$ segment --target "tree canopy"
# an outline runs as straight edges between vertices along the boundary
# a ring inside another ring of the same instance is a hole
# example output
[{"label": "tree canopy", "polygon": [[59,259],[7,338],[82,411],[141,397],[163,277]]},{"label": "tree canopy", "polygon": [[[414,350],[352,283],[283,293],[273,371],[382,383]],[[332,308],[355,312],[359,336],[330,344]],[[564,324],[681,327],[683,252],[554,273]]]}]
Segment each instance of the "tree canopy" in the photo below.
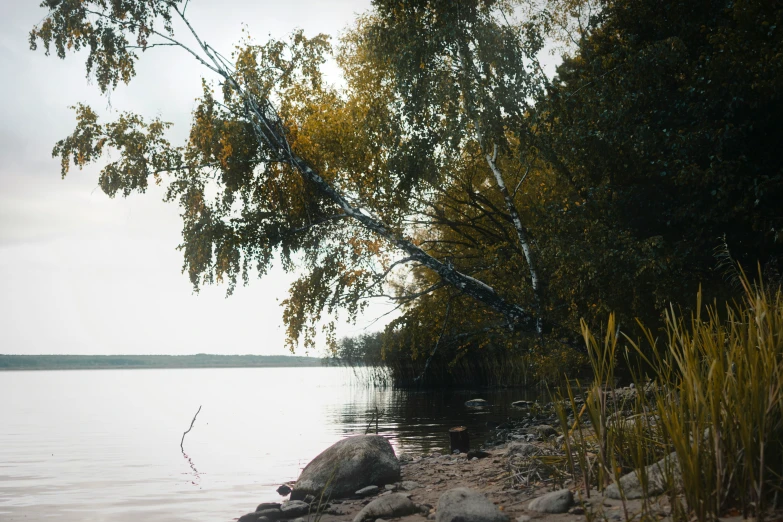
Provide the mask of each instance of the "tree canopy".
[{"label": "tree canopy", "polygon": [[[71,50],[87,49],[86,70],[104,93],[133,78],[141,53],[158,45],[175,45],[209,70],[185,144],[169,143],[166,122],[128,113],[104,124],[88,106],[76,105],[76,131],[56,144],[53,153],[62,159],[62,175],[118,151],[117,160],[104,161],[99,185],[110,196],[145,191],[150,181],[166,180],[167,198],[182,209],[184,267],[195,287],[224,280],[229,287],[266,273],[274,261],[300,274],[283,306],[290,345],[313,346],[318,323],[341,310],[354,320],[373,296],[398,301],[402,314],[387,327],[383,356],[406,362],[413,376],[431,367],[504,354],[527,354],[536,365],[562,364],[576,353],[580,319],[594,323],[616,310],[623,325],[638,317],[654,322],[661,310],[703,284],[715,297],[729,292],[714,251],[775,272],[781,253],[781,159],[774,146],[781,137],[781,1],[690,2],[634,0],[520,2],[509,0],[375,0],[334,48],[326,35],[307,36],[295,30],[288,40],[259,43],[245,37],[229,58],[205,43],[187,19],[187,0],[46,0],[47,17],[31,31],[30,44],[63,57]],[[554,78],[545,74],[541,54],[558,41],[566,52]],[[333,54],[344,73],[345,86],[328,85],[320,67]],[[334,323],[327,322],[326,335],[334,343]]]}]

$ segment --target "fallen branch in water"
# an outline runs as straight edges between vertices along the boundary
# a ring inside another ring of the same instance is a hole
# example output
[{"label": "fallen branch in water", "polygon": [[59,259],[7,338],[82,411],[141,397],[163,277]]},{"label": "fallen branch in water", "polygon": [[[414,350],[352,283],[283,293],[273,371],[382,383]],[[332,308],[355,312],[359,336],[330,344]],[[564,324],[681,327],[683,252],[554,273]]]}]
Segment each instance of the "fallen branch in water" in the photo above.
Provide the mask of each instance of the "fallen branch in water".
[{"label": "fallen branch in water", "polygon": [[194,416],[191,422],[191,424],[187,431],[184,432],[182,437],[180,446],[183,453],[184,455],[184,448],[183,446],[185,437],[192,429],[198,414],[200,411],[202,406],[200,405],[198,410]]},{"label": "fallen branch in water", "polygon": [[[192,419],[190,427],[183,434],[180,445],[183,457],[187,460],[190,467],[191,468],[196,479],[200,479],[200,474],[196,468],[191,458],[185,453],[184,448],[184,438],[192,429],[199,412],[200,412],[202,406],[200,405],[198,410]],[[192,482],[192,484],[196,485],[196,482]]]}]

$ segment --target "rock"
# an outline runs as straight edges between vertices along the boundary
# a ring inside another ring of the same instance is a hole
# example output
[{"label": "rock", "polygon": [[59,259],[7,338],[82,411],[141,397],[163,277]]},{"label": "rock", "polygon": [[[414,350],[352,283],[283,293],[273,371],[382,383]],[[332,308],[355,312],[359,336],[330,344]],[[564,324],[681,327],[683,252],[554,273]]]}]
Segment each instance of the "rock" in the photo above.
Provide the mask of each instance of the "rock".
[{"label": "rock", "polygon": [[276,520],[280,518],[280,514],[279,509],[274,517],[269,516],[268,514],[263,511],[257,511],[252,513],[248,513],[242,516],[238,520],[238,522],[270,522]]},{"label": "rock", "polygon": [[487,452],[479,450],[470,450],[467,454],[467,459],[469,460],[475,458],[480,459],[485,458],[490,456],[491,455]]},{"label": "rock", "polygon": [[396,491],[397,488],[396,485],[392,484],[386,484],[383,488],[387,491],[392,491],[390,492]]},{"label": "rock", "polygon": [[379,492],[379,487],[374,485],[370,485],[372,486],[368,486],[356,491],[355,495],[362,497],[370,496],[375,494]]},{"label": "rock", "polygon": [[259,504],[256,508],[256,512],[269,509],[280,509],[281,505],[280,503],[273,502],[269,502],[267,503],[263,503]]},{"label": "rock", "polygon": [[405,516],[416,513],[417,509],[414,503],[404,494],[391,494],[386,496],[375,499],[366,506],[354,517],[353,522],[363,522],[367,520],[371,521],[381,517],[392,518]]},{"label": "rock", "polygon": [[544,513],[566,513],[574,504],[574,498],[572,492],[567,489],[557,491],[546,494],[531,501],[528,505],[528,510]]},{"label": "rock", "polygon": [[370,484],[380,486],[400,479],[400,465],[388,440],[380,435],[363,435],[346,438],[336,443],[320,454],[305,467],[296,483],[290,496],[291,500],[302,500],[307,495],[319,496],[323,493],[326,498],[338,498],[347,496]]},{"label": "rock", "polygon": [[557,430],[551,426],[546,424],[542,424],[533,428],[536,433],[540,438],[545,439],[551,436],[558,434]]},{"label": "rock", "polygon": [[[619,482],[626,500],[644,498],[644,490],[639,479],[640,475],[644,474],[647,479],[647,494],[651,496],[663,493],[667,487],[667,475],[669,475],[675,484],[681,482],[681,476],[679,468],[679,462],[675,453],[671,453],[659,461],[644,468],[641,472],[635,471],[629,473],[620,478]],[[605,491],[605,496],[614,499],[621,499],[620,488],[616,483],[607,487]]]},{"label": "rock", "polygon": [[433,511],[433,506],[425,503],[423,504],[416,504],[416,506],[419,512],[425,515],[426,515],[432,511]]},{"label": "rock", "polygon": [[414,460],[412,456],[410,454],[406,453],[400,453],[397,457],[400,463],[408,463],[413,461]]},{"label": "rock", "polygon": [[568,510],[568,513],[574,515],[582,515],[585,513],[585,509],[583,507],[579,506],[575,506]]},{"label": "rock", "polygon": [[[253,514],[257,518],[253,519],[247,519],[256,521],[258,518],[263,516],[272,521],[280,519],[282,514],[279,505],[276,507],[268,507],[261,509],[257,509]],[[259,507],[264,506],[262,503]]]},{"label": "rock", "polygon": [[315,500],[315,496],[310,494],[307,494],[302,500],[307,503],[310,504],[312,504]]},{"label": "rock", "polygon": [[472,399],[465,402],[465,406],[479,408],[488,406],[488,405],[487,401],[483,399],[478,398],[476,399]]},{"label": "rock", "polygon": [[534,406],[535,402],[523,400],[519,400],[511,403],[512,407],[528,409]]},{"label": "rock", "polygon": [[292,520],[292,522],[307,522],[307,519],[303,518],[304,517],[300,517]]},{"label": "rock", "polygon": [[287,519],[301,517],[310,513],[310,504],[300,500],[292,500],[283,503],[280,508],[282,515],[282,517]]},{"label": "rock", "polygon": [[490,501],[482,494],[467,488],[456,488],[445,491],[440,497],[437,510],[437,522],[506,522],[509,518],[503,513]]},{"label": "rock", "polygon": [[529,456],[538,454],[540,452],[539,448],[532,444],[525,442],[513,442],[508,445],[506,455],[507,457],[518,456]]},{"label": "rock", "polygon": [[531,517],[527,515],[519,515],[521,516],[517,517],[516,522],[529,522],[531,521]]},{"label": "rock", "polygon": [[292,490],[288,485],[284,484],[277,488],[276,492],[282,496],[287,496]]},{"label": "rock", "polygon": [[420,486],[417,482],[413,481],[403,481],[400,485],[401,489],[405,491],[411,491],[420,487]]}]

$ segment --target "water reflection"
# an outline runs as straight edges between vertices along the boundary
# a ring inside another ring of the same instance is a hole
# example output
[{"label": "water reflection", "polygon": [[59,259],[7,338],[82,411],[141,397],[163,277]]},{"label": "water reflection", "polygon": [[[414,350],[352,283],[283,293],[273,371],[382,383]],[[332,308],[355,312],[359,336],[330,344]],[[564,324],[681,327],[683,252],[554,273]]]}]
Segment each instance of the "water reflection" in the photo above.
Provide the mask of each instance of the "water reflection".
[{"label": "water reflection", "polygon": [[[401,390],[369,388],[349,370],[341,368],[254,368],[244,369],[152,370],[108,370],[0,373],[0,461],[0,518],[3,522],[53,517],[63,522],[143,520],[153,522],[230,520],[261,502],[281,499],[275,490],[281,483],[296,479],[303,467],[322,450],[346,436],[364,433],[370,424],[374,433],[376,407],[378,432],[388,437],[399,452],[427,453],[448,448],[448,429],[459,424],[469,427],[474,448],[489,434],[489,425],[524,414],[509,405],[516,400],[536,398],[523,390]],[[488,400],[489,407],[479,410],[464,407],[465,401],[478,397]],[[197,406],[204,404],[182,448],[183,431],[192,423]],[[198,463],[196,476],[190,462]]]},{"label": "water reflection", "polygon": [[[541,395],[533,390],[512,389],[480,390],[400,390],[387,389],[377,390],[358,386],[353,389],[352,400],[341,406],[339,416],[333,421],[341,427],[342,433],[347,436],[363,433],[369,429],[374,434],[376,425],[375,412],[378,411],[378,432],[389,437],[395,447],[402,451],[417,453],[427,453],[448,450],[448,428],[461,425],[468,427],[471,438],[471,447],[478,447],[489,434],[493,427],[508,419],[521,418],[525,411],[510,406],[512,402],[520,400],[537,400]],[[485,399],[488,404],[486,408],[470,408],[465,406],[465,401],[479,397]]]}]

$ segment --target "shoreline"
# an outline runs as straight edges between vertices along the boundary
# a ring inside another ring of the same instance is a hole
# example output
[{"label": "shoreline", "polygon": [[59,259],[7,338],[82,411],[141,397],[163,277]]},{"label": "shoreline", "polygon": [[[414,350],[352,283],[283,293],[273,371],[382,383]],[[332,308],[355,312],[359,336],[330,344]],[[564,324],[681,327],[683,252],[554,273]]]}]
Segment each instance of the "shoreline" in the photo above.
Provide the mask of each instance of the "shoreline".
[{"label": "shoreline", "polygon": [[[401,466],[401,476],[400,481],[379,489],[379,493],[363,498],[356,497],[330,500],[322,514],[303,517],[305,521],[336,522],[351,521],[370,501],[395,493],[404,493],[415,504],[427,511],[393,519],[403,522],[425,522],[435,520],[439,498],[446,491],[454,488],[465,487],[485,495],[501,511],[508,516],[509,522],[528,522],[535,519],[545,522],[576,522],[586,520],[586,510],[590,510],[590,516],[612,522],[619,522],[625,519],[622,501],[608,498],[593,490],[588,501],[569,477],[558,480],[552,477],[542,477],[525,485],[515,480],[513,460],[519,458],[518,447],[533,446],[544,454],[552,451],[554,442],[559,435],[553,435],[528,442],[499,442],[480,451],[487,456],[468,459],[465,453],[448,455],[437,452],[414,456],[404,453],[398,455]],[[548,493],[570,488],[576,502],[562,513],[543,513],[530,510],[528,506],[531,501]],[[631,513],[641,513],[642,500],[630,500],[625,502],[625,508]],[[667,514],[664,502],[658,511],[660,520],[666,519]],[[510,437],[524,435],[516,429],[505,431]],[[539,424],[532,428],[548,426]],[[253,507],[248,505],[248,513]],[[239,520],[239,515],[231,520]]]}]

